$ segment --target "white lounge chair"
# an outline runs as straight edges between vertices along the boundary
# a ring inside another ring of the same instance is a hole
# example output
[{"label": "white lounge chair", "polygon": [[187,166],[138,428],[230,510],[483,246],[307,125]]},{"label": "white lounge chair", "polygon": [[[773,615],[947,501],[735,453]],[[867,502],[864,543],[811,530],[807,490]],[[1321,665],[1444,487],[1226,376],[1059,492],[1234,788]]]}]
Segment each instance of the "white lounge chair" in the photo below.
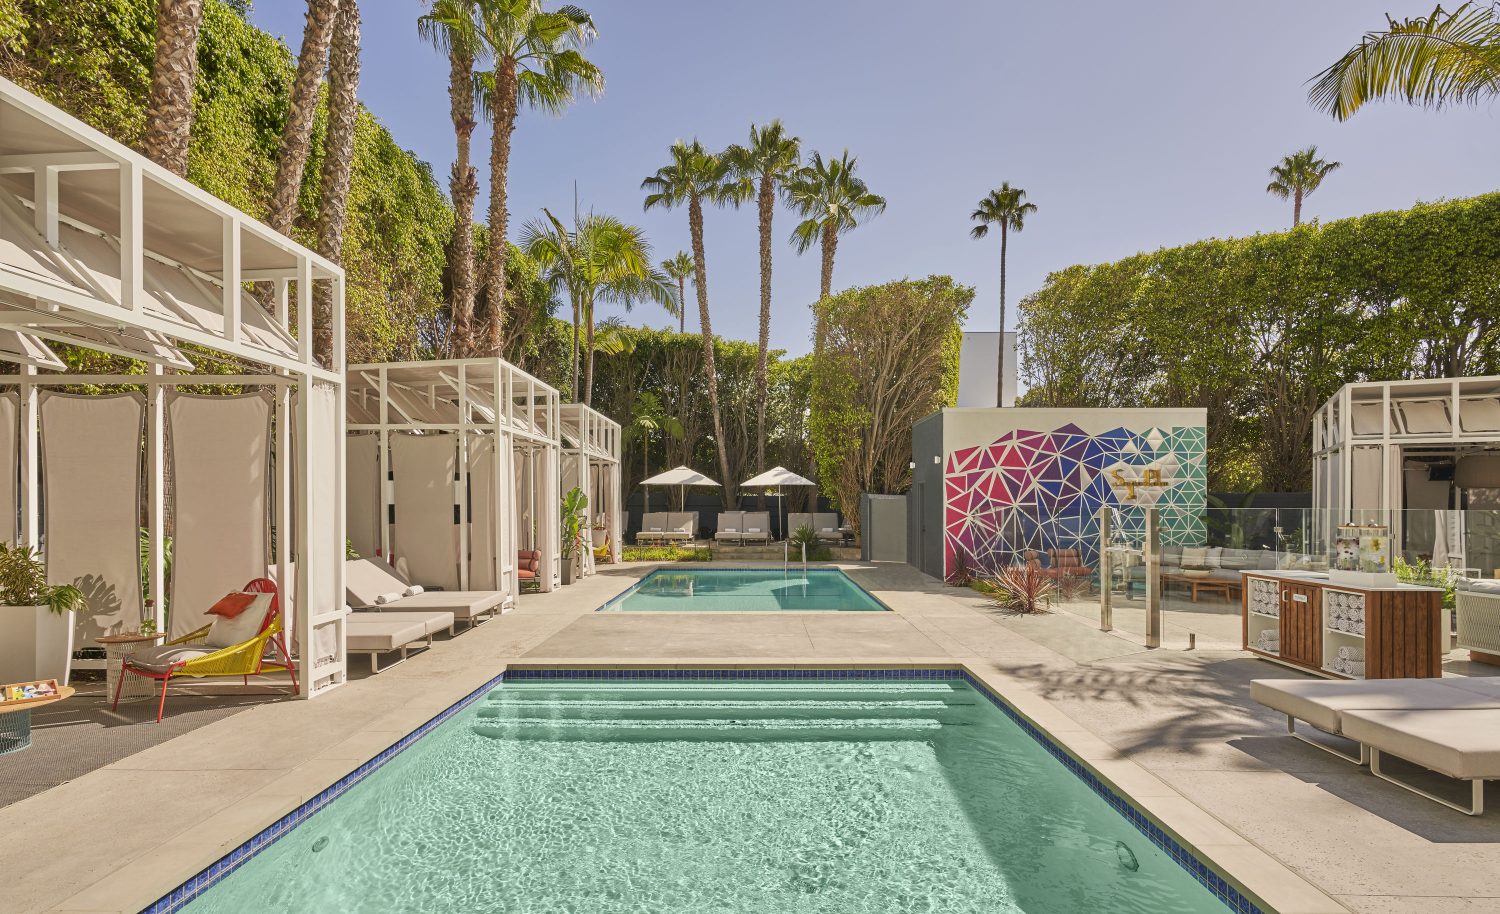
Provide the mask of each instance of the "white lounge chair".
[{"label": "white lounge chair", "polygon": [[637,544],[660,543],[665,541],[665,533],[667,529],[669,515],[665,512],[648,512],[643,514],[641,530],[636,535]]},{"label": "white lounge chair", "polygon": [[667,525],[662,534],[663,539],[669,542],[688,542],[695,539],[698,525],[698,512],[670,512],[667,516]]},{"label": "white lounge chair", "polygon": [[726,511],[719,514],[718,529],[714,535],[715,542],[728,542],[743,543],[744,533],[743,534],[745,511]]},{"label": "white lounge chair", "polygon": [[431,591],[417,592],[388,569],[381,561],[360,558],[348,560],[346,564],[346,601],[356,609],[367,609],[384,612],[448,613],[471,628],[485,617],[491,617],[500,611],[506,595],[498,591]]},{"label": "white lounge chair", "polygon": [[843,535],[839,528],[839,516],[835,513],[816,513],[814,517],[814,527],[817,538],[820,542],[828,542],[836,544],[842,543]]},{"label": "white lounge chair", "polygon": [[380,671],[379,659],[381,655],[399,652],[401,657],[391,666],[406,660],[412,647],[419,642],[424,642],[423,647],[431,647],[434,634],[446,630],[451,636],[455,626],[455,618],[452,612],[351,612],[346,617],[347,653],[364,653],[370,656],[372,673]]},{"label": "white lounge chair", "polygon": [[786,538],[789,539],[805,526],[816,531],[814,515],[810,513],[789,513],[787,518]]},{"label": "white lounge chair", "polygon": [[[1371,772],[1382,779],[1450,808],[1475,816],[1484,813],[1484,781],[1500,779],[1500,708],[1451,710],[1366,710],[1345,712],[1342,719],[1345,735],[1359,742],[1368,754]],[[1466,807],[1393,777],[1382,769],[1382,754],[1390,754],[1452,778],[1470,781],[1471,803]]]},{"label": "white lounge chair", "polygon": [[766,543],[770,542],[771,537],[770,528],[770,512],[744,512],[744,529],[742,540],[745,543],[757,542]]}]

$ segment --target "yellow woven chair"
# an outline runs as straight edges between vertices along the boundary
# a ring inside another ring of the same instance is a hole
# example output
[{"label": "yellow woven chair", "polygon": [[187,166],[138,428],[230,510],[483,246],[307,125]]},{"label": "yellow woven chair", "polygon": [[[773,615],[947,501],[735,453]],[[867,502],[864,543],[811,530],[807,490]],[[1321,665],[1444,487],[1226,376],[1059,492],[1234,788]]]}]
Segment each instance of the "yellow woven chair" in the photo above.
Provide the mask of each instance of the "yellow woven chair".
[{"label": "yellow woven chair", "polygon": [[[293,694],[297,694],[299,689],[294,667],[284,641],[279,599],[275,583],[263,577],[246,584],[244,592],[273,594],[266,619],[257,635],[249,640],[196,657],[173,663],[159,670],[136,665],[128,660],[123,664],[116,690],[113,707],[117,708],[125,675],[136,675],[160,681],[162,685],[157,722],[162,720],[168,683],[172,677],[216,677],[240,675],[247,685],[249,675],[258,675],[268,672],[285,671],[290,675]],[[190,646],[204,643],[212,626],[205,626],[189,634],[167,642],[164,646]],[[269,648],[274,648],[284,662],[266,662],[265,657]]]}]

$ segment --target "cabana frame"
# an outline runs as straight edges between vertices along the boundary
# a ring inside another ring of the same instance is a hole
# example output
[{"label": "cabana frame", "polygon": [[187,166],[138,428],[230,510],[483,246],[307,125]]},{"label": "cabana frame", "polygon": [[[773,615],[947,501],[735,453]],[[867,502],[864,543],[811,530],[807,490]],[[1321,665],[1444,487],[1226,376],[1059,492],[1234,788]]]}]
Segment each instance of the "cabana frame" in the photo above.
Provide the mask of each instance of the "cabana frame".
[{"label": "cabana frame", "polygon": [[[463,506],[457,532],[459,589],[473,589],[478,570],[470,539],[476,513],[471,498],[470,443],[479,436],[492,436],[497,443],[490,489],[501,495],[492,512],[495,568],[483,570],[507,596],[506,609],[512,608],[521,591],[517,570],[517,550],[532,547],[542,552],[542,569],[537,582],[544,593],[561,586],[560,533],[560,396],[556,389],[500,358],[482,358],[356,365],[349,368],[348,397],[350,420],[347,426],[348,435],[373,434],[378,436],[377,452],[379,549],[382,556],[400,555],[399,518],[395,516],[395,475],[401,470],[391,462],[392,434],[452,433],[457,439],[457,469],[453,493],[455,506]],[[517,478],[531,479],[524,506],[505,496],[516,491]],[[521,530],[522,514],[530,518],[532,530]]]},{"label": "cabana frame", "polygon": [[[343,489],[343,425],[344,272],[334,264],[6,80],[0,79],[0,360],[18,365],[18,372],[0,379],[19,393],[18,465],[18,529],[0,531],[5,539],[40,548],[45,541],[39,415],[39,396],[44,389],[78,385],[146,391],[144,453],[148,550],[146,581],[162,631],[166,587],[166,395],[175,387],[256,388],[272,391],[274,472],[271,528],[279,532],[272,567],[277,580],[286,582],[304,697],[314,697],[344,682],[343,564],[344,516],[340,498],[322,505],[314,491],[331,477]],[[148,374],[67,375],[43,339],[146,362]],[[268,312],[246,290],[249,282],[269,283],[275,303]],[[313,666],[313,645],[332,633],[332,660]],[[233,366],[233,374],[195,373],[195,359]],[[323,290],[328,312],[315,321],[315,289]],[[180,343],[203,347],[217,355],[182,352]],[[126,606],[125,618],[145,608]]]},{"label": "cabana frame", "polygon": [[[621,427],[613,420],[584,404],[571,403],[561,406],[562,440],[562,491],[566,492],[575,486],[583,490],[588,499],[587,515],[591,531],[602,526],[608,547],[609,562],[617,564],[621,561],[622,522]],[[595,574],[597,560],[590,535],[586,535],[586,546],[579,566],[582,574]]]}]

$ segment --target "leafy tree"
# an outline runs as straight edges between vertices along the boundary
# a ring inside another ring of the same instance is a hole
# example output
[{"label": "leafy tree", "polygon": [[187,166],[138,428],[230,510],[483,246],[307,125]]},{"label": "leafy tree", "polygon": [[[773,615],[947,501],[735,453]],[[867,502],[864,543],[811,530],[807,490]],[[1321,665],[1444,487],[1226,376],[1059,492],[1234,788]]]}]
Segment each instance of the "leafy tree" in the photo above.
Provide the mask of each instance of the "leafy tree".
[{"label": "leafy tree", "polygon": [[489,247],[486,259],[487,295],[491,303],[482,341],[475,350],[484,354],[499,354],[503,340],[504,305],[507,301],[505,278],[508,230],[507,185],[512,136],[520,106],[558,115],[580,94],[594,95],[603,91],[603,73],[580,53],[598,35],[589,12],[568,4],[550,12],[543,9],[540,0],[484,0],[480,8],[481,33],[493,59],[494,68],[476,77],[480,107],[493,126],[490,156]]},{"label": "leafy tree", "polygon": [[1300,225],[1304,198],[1316,191],[1326,176],[1341,166],[1341,162],[1325,160],[1317,156],[1317,149],[1314,145],[1286,156],[1270,170],[1272,180],[1267,187],[1267,192],[1281,199],[1292,199],[1294,207],[1293,227]]},{"label": "leafy tree", "polygon": [[956,400],[961,326],[975,291],[942,275],[851,289],[820,300],[815,306],[827,332],[824,348],[812,357],[811,436],[820,488],[858,530],[858,498],[861,493],[900,493],[909,487],[913,423]]},{"label": "leafy tree", "polygon": [[703,367],[710,401],[714,438],[717,446],[725,498],[732,498],[734,483],[729,471],[729,458],[722,444],[724,440],[723,417],[720,405],[713,333],[709,307],[703,225],[703,203],[717,204],[731,198],[736,190],[728,175],[728,167],[721,156],[709,153],[696,138],[691,144],[678,140],[670,149],[671,162],[643,180],[641,188],[648,191],[644,204],[646,210],[658,207],[668,210],[682,206],[688,207],[690,232],[703,352]]},{"label": "leafy tree", "polygon": [[455,210],[454,226],[449,249],[451,332],[450,348],[453,356],[462,357],[471,352],[475,298],[475,268],[473,214],[478,191],[477,172],[471,163],[471,138],[476,125],[474,81],[475,67],[487,51],[478,20],[480,0],[435,0],[430,11],[418,19],[418,33],[448,57],[450,115],[455,135],[456,155],[449,179],[450,196]]},{"label": "leafy tree", "polygon": [[649,456],[649,444],[652,436],[659,435],[674,439],[681,438],[683,434],[683,424],[675,417],[666,412],[659,397],[650,391],[639,391],[631,408],[629,421],[623,431],[624,441],[640,441],[642,461],[642,478],[650,477]]},{"label": "leafy tree", "polygon": [[1438,108],[1446,104],[1476,104],[1500,94],[1500,14],[1494,5],[1464,3],[1450,14],[1437,5],[1430,15],[1398,20],[1388,15],[1386,30],[1368,32],[1361,41],[1313,79],[1308,98],[1315,107],[1343,121],[1371,101],[1394,98],[1425,107]]},{"label": "leafy tree", "polygon": [[762,126],[751,125],[747,146],[731,145],[724,154],[730,175],[741,183],[744,198],[754,197],[757,202],[759,238],[760,274],[760,319],[756,386],[759,394],[756,404],[755,466],[764,467],[765,406],[768,387],[768,361],[772,289],[772,226],[777,194],[800,167],[800,139],[788,135],[779,119]]},{"label": "leafy tree", "polygon": [[152,68],[143,150],[148,157],[179,176],[186,176],[188,152],[194,117],[194,88],[198,62],[198,40],[204,12],[204,0],[159,0],[156,23],[155,60]]},{"label": "leafy tree", "polygon": [[540,268],[543,276],[556,291],[567,293],[572,303],[574,319],[572,384],[569,389],[576,399],[579,326],[583,326],[585,361],[583,402],[591,405],[595,355],[595,305],[600,301],[617,303],[629,308],[635,301],[652,300],[670,308],[672,296],[668,278],[651,265],[651,249],[641,229],[613,217],[591,213],[581,218],[571,230],[544,208],[544,218],[525,225],[520,246]]},{"label": "leafy tree", "polygon": [[276,231],[289,235],[295,214],[308,155],[319,92],[327,62],[329,46],[339,0],[308,0],[306,24],[289,101],[289,110],[282,134],[267,222]]},{"label": "leafy tree", "polygon": [[990,225],[999,225],[1001,238],[1000,283],[999,342],[996,405],[1004,406],[1006,298],[1006,272],[1008,232],[1021,232],[1024,228],[1025,217],[1036,211],[1037,207],[1026,200],[1026,193],[1023,189],[1011,187],[1008,182],[1002,182],[1001,186],[982,198],[970,219],[978,223],[971,228],[971,237],[977,240],[987,236]]},{"label": "leafy tree", "polygon": [[662,262],[660,267],[677,286],[677,294],[675,315],[679,320],[679,332],[685,333],[685,322],[686,308],[685,285],[688,278],[692,275],[694,268],[694,262],[692,258],[687,252],[679,251],[672,257]]},{"label": "leafy tree", "polygon": [[[816,244],[821,248],[821,274],[820,297],[827,298],[832,292],[832,276],[839,236],[848,232],[884,211],[886,202],[884,198],[869,191],[865,182],[854,174],[858,162],[845,150],[839,158],[825,160],[820,153],[814,153],[811,163],[800,170],[785,184],[784,193],[789,204],[804,220],[793,230],[792,243],[800,255]],[[815,325],[815,351],[821,349],[824,335],[823,323]]]}]

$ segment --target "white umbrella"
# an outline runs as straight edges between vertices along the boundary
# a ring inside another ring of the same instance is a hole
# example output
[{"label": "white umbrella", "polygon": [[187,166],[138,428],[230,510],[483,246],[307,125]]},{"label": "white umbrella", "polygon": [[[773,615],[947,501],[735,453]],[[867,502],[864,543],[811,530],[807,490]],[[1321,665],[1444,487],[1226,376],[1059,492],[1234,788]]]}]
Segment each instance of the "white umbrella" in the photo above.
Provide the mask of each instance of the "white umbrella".
[{"label": "white umbrella", "polygon": [[815,486],[816,483],[790,471],[783,467],[777,466],[741,483],[744,488],[776,488],[778,497],[783,510],[783,521],[782,530],[784,538],[789,538],[789,532],[786,528],[786,505],[781,491],[784,486]]},{"label": "white umbrella", "polygon": [[[680,497],[685,497],[685,487],[692,486],[721,487],[719,483],[685,466],[679,466],[643,480],[641,484],[644,488],[653,485],[677,485],[680,490]],[[650,511],[649,502],[649,489],[646,491],[646,510]]]}]

